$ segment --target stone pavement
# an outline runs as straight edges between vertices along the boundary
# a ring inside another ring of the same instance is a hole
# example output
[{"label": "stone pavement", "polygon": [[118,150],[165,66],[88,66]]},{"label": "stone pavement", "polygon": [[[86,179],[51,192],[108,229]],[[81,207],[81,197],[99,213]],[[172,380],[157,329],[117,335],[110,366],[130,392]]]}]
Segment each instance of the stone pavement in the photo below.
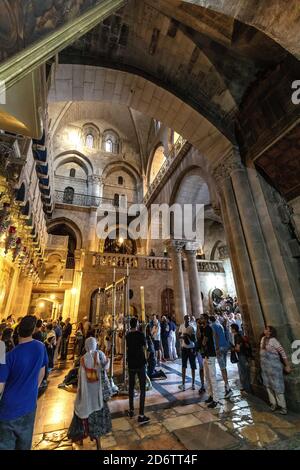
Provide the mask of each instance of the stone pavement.
[{"label": "stone pavement", "polygon": [[[272,413],[263,401],[253,396],[241,396],[236,383],[236,368],[230,364],[229,375],[231,385],[235,390],[231,400],[220,399],[220,406],[213,410],[208,410],[204,402],[206,396],[200,397],[197,390],[193,391],[189,388],[190,379],[189,375],[186,392],[177,391],[181,376],[179,363],[169,362],[162,367],[167,375],[167,380],[154,383],[153,390],[147,393],[147,415],[152,419],[148,425],[138,426],[136,419],[129,419],[124,415],[129,403],[127,397],[116,397],[109,403],[113,420],[113,433],[101,439],[102,448],[109,450],[153,450],[256,449],[300,449],[300,415],[291,413],[287,417]],[[45,394],[39,398],[33,444],[33,450],[96,450],[95,443],[85,440],[83,447],[71,443],[66,436],[68,427],[72,419],[75,390],[58,389],[57,384],[61,382],[66,372],[64,369],[51,373],[49,386]],[[221,397],[224,393],[224,387],[219,373],[217,381]]]}]

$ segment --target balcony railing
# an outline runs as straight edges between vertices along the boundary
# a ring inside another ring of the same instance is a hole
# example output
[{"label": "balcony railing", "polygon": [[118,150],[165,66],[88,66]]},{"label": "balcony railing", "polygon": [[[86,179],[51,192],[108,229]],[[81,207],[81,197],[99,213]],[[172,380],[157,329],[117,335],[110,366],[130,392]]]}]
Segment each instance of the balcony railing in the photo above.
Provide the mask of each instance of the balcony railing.
[{"label": "balcony railing", "polygon": [[[104,253],[106,254],[93,254],[92,259],[92,268],[120,268],[126,270],[128,265],[131,270],[164,271],[168,271],[172,270],[172,260],[167,257],[149,257],[137,255],[138,256],[130,255],[122,255],[110,254]],[[213,261],[197,260],[198,272],[224,273],[223,263],[220,261]],[[184,259],[183,262],[183,268],[186,272],[186,264]]]},{"label": "balcony railing", "polygon": [[152,183],[150,185],[146,194],[144,198],[144,204],[148,204],[154,193],[157,189],[164,181],[165,179],[175,167],[175,166],[186,153],[190,147],[190,143],[181,136],[180,136],[175,143],[169,152],[164,163],[163,164],[160,169]]},{"label": "balcony railing", "polygon": [[127,201],[126,197],[121,197],[119,201],[112,199],[107,198],[81,194],[76,193],[72,194],[65,193],[64,191],[58,191],[58,189],[55,193],[55,200],[56,204],[61,204],[74,206],[87,207],[103,207],[107,208],[121,211],[122,209],[125,210],[129,207],[135,203]]}]

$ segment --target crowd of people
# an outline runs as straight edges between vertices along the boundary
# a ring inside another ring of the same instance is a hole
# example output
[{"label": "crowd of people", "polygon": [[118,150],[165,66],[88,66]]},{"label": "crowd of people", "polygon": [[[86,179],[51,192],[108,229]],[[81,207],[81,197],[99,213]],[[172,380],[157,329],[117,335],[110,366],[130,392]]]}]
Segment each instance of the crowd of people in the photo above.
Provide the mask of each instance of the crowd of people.
[{"label": "crowd of people", "polygon": [[[196,390],[196,372],[198,367],[200,381],[199,394],[204,397],[208,408],[216,408],[221,398],[217,384],[216,367],[220,368],[224,385],[224,397],[228,399],[232,394],[227,372],[227,360],[237,364],[242,393],[252,393],[250,371],[253,355],[250,343],[243,330],[241,315],[234,304],[227,310],[228,300],[222,308],[216,308],[212,314],[206,313],[196,318],[186,315],[181,325],[176,324],[176,318],[154,315],[148,320],[147,325],[139,324],[138,318],[132,317],[125,338],[128,371],[129,401],[128,417],[135,418],[134,395],[139,381],[140,403],[137,421],[142,425],[151,421],[145,414],[146,386],[147,381],[166,377],[162,370],[157,370],[164,362],[182,360],[182,381],[179,388],[182,393],[186,390],[187,367],[189,363],[192,373],[192,389]],[[46,323],[29,315],[16,320],[11,316],[0,324],[0,449],[31,449],[36,407],[39,389],[60,356],[63,361],[67,358],[72,327],[69,318]],[[107,375],[109,361],[88,319],[84,318],[74,329],[75,335],[71,357],[77,357],[76,381],[77,389],[73,418],[68,433],[69,438],[81,444],[84,438],[89,437],[100,447],[100,437],[111,431],[111,420],[108,403],[112,393]],[[291,371],[286,353],[277,338],[276,330],[271,326],[266,326],[259,344],[261,375],[269,397],[271,410],[286,414],[287,408],[284,391],[284,374]]]}]

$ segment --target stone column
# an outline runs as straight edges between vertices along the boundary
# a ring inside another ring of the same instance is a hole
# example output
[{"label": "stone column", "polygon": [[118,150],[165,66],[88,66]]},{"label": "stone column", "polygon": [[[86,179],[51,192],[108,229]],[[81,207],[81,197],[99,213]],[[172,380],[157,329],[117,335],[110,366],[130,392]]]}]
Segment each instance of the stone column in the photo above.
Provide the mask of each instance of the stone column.
[{"label": "stone column", "polygon": [[[259,336],[265,323],[277,327],[279,340],[285,348],[287,353],[291,355],[291,340],[295,339],[291,333],[290,316],[284,310],[282,296],[280,289],[280,274],[275,274],[273,265],[275,253],[271,234],[263,229],[265,221],[260,220],[258,210],[262,211],[264,198],[258,199],[253,189],[255,181],[252,181],[252,189],[249,183],[249,178],[246,169],[242,163],[237,149],[233,149],[230,153],[223,158],[213,172],[219,190],[223,221],[230,251],[239,296],[242,301],[242,312],[252,328],[255,346],[259,347]],[[288,407],[300,410],[299,384],[300,379],[295,370],[294,374],[286,378],[286,394],[288,401]],[[264,216],[266,221],[266,212]]]},{"label": "stone column", "polygon": [[91,253],[97,251],[97,241],[98,239],[96,231],[97,227],[97,209],[96,207],[90,209],[89,228],[88,249]]},{"label": "stone column", "polygon": [[189,284],[190,297],[191,303],[191,310],[193,315],[197,318],[203,314],[203,304],[202,302],[200,286],[198,270],[196,257],[197,253],[197,249],[190,249],[189,243],[185,247],[185,251],[187,263],[187,267]]},{"label": "stone column", "polygon": [[252,337],[255,344],[258,340],[260,335],[264,329],[265,321],[258,294],[256,284],[248,251],[244,236],[239,213],[230,175],[236,166],[236,162],[227,158],[226,163],[222,163],[215,168],[213,175],[217,184],[220,197],[221,213],[231,260],[233,268],[233,273],[240,305],[248,335]]},{"label": "stone column", "polygon": [[95,198],[97,198],[102,197],[103,189],[103,180],[101,176],[97,175],[94,174],[94,175],[89,176],[88,180],[89,188],[89,194]]},{"label": "stone column", "polygon": [[176,320],[181,323],[184,317],[187,313],[186,299],[185,294],[184,282],[182,264],[182,251],[184,243],[177,241],[173,241],[169,246],[171,254],[172,262],[173,284],[174,295],[175,303],[175,308]]}]

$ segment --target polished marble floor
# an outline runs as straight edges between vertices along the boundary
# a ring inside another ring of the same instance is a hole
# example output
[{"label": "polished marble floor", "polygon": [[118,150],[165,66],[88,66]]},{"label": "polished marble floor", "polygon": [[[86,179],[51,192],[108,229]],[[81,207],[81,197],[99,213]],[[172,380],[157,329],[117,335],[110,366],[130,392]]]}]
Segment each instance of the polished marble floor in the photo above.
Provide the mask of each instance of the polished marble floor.
[{"label": "polished marble floor", "polygon": [[[300,415],[290,413],[287,417],[271,413],[267,405],[259,399],[250,395],[246,397],[240,395],[235,365],[229,365],[229,380],[234,393],[230,400],[220,399],[220,406],[213,410],[208,410],[204,402],[207,396],[199,396],[198,387],[196,391],[191,390],[191,378],[188,371],[186,391],[182,392],[177,388],[181,381],[181,370],[180,361],[163,363],[162,367],[168,379],[153,382],[153,389],[147,392],[146,403],[146,413],[151,419],[150,423],[141,427],[137,424],[136,420],[127,418],[125,411],[128,407],[128,398],[124,396],[114,397],[109,404],[113,420],[113,432],[101,440],[102,449],[115,450],[176,450],[229,449],[300,448]],[[68,363],[51,373],[47,390],[39,399],[36,418],[33,443],[33,450],[95,450],[95,443],[85,440],[83,447],[71,443],[66,436],[68,427],[71,421],[76,390],[71,387],[60,389],[56,386],[61,382],[72,364]],[[219,397],[224,397],[224,386],[220,372],[218,372]],[[116,375],[120,372],[116,366]],[[138,406],[138,397],[135,404]]]}]

